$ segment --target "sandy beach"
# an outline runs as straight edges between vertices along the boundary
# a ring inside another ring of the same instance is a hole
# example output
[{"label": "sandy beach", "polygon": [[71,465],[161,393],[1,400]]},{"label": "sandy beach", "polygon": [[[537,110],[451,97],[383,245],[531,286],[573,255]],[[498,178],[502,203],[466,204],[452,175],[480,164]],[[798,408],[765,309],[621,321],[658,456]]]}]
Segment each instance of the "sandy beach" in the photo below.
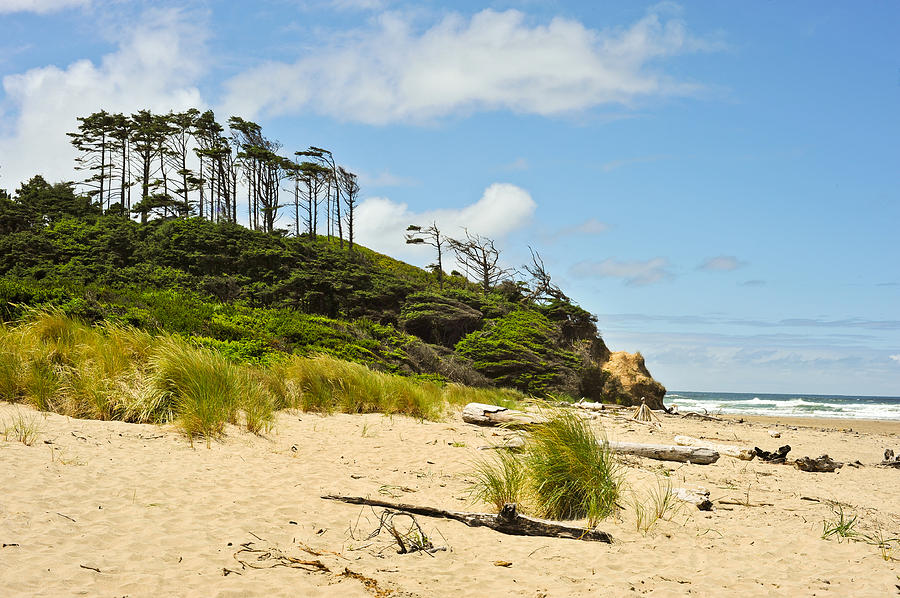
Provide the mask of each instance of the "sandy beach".
[{"label": "sandy beach", "polygon": [[[706,466],[623,457],[627,488],[621,514],[598,525],[614,537],[613,545],[566,539],[511,536],[442,519],[416,518],[435,545],[448,548],[433,554],[400,554],[388,534],[366,539],[376,529],[379,510],[322,500],[322,494],[341,493],[456,510],[489,511],[469,498],[472,463],[490,453],[478,448],[496,443],[509,432],[463,424],[456,416],[436,424],[400,417],[279,413],[275,430],[263,438],[234,428],[219,442],[190,441],[173,427],[73,419],[0,402],[0,430],[18,415],[36,423],[40,434],[31,446],[0,435],[0,583],[3,596],[457,596],[776,596],[900,596],[900,564],[868,542],[822,538],[823,521],[835,519],[835,510],[858,516],[857,531],[900,538],[900,470],[875,467],[888,447],[900,453],[900,422],[768,419],[733,416],[722,422],[663,416],[660,430],[603,415],[592,422],[612,440],[671,444],[677,434],[770,450],[789,443],[792,457],[828,455],[840,461],[863,463],[831,473],[805,473],[788,466],[725,458]],[[677,487],[708,488],[716,510],[704,513],[685,503],[643,534],[636,527],[629,497],[642,497],[662,480]]]}]

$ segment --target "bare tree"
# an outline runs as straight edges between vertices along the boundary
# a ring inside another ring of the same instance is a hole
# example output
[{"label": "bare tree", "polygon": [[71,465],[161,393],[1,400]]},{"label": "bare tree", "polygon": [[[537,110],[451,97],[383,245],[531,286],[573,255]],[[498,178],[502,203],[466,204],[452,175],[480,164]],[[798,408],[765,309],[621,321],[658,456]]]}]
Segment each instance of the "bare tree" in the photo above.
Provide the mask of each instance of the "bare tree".
[{"label": "bare tree", "polygon": [[342,167],[338,167],[340,185],[344,193],[344,202],[347,209],[346,216],[348,227],[348,232],[349,250],[352,251],[354,242],[354,225],[355,209],[359,194],[360,188],[357,175],[353,174]]},{"label": "bare tree", "polygon": [[529,297],[532,301],[542,303],[553,300],[558,300],[568,302],[571,300],[564,294],[559,287],[551,282],[551,276],[547,271],[542,258],[539,253],[534,250],[529,246],[533,263],[524,265],[524,270],[531,276],[531,288]]},{"label": "bare tree", "polygon": [[441,232],[437,227],[435,221],[428,228],[422,229],[422,227],[415,225],[409,225],[407,229],[406,240],[406,244],[424,244],[429,245],[435,248],[437,253],[437,263],[429,266],[436,269],[440,289],[443,290],[443,281],[442,248],[444,243],[449,242],[446,238],[441,236]]},{"label": "bare tree", "polygon": [[482,287],[482,291],[485,295],[498,283],[508,277],[513,270],[509,268],[504,268],[498,265],[500,253],[496,248],[493,240],[479,235],[472,235],[465,229],[465,240],[448,239],[448,243],[453,250],[458,261],[475,277]]}]

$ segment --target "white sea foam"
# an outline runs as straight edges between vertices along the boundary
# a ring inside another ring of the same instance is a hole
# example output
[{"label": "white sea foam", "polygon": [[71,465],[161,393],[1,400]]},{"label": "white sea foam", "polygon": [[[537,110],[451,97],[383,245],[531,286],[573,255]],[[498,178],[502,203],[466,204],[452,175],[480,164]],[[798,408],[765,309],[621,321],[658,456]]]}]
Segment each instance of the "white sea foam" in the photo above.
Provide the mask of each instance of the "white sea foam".
[{"label": "white sea foam", "polygon": [[666,396],[667,405],[677,404],[680,412],[690,411],[729,414],[751,414],[781,416],[792,416],[900,420],[900,398],[809,396],[784,395],[762,396],[732,394],[700,393],[673,393]]}]

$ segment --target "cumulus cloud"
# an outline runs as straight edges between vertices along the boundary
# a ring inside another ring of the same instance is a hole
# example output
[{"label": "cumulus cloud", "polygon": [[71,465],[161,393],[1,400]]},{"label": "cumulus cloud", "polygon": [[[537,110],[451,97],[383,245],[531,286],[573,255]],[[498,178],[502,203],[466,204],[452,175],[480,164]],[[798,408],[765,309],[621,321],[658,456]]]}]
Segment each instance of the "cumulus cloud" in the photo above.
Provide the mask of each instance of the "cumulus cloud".
[{"label": "cumulus cloud", "polygon": [[186,15],[176,10],[153,10],[136,19],[137,28],[122,31],[117,49],[96,63],[81,59],[64,68],[46,66],[3,77],[2,83],[8,103],[4,119],[9,124],[0,133],[0,153],[3,157],[2,186],[12,190],[25,179],[39,173],[52,180],[73,178],[74,153],[65,134],[77,129],[76,118],[103,109],[114,112],[130,112],[145,108],[160,112],[203,106],[204,102],[194,83],[202,73],[204,32],[190,22]]},{"label": "cumulus cloud", "polygon": [[33,12],[41,14],[53,12],[68,8],[86,6],[90,4],[90,0],[0,0],[0,14],[20,12]]},{"label": "cumulus cloud", "polygon": [[746,264],[733,256],[726,256],[722,256],[710,257],[703,261],[697,268],[698,270],[707,271],[732,271],[744,266]]},{"label": "cumulus cloud", "polygon": [[419,263],[425,263],[433,258],[431,248],[405,244],[404,233],[409,224],[428,226],[434,221],[445,236],[458,236],[464,228],[472,233],[499,239],[523,227],[530,221],[537,205],[527,191],[514,185],[505,183],[494,183],[487,188],[481,198],[476,202],[458,209],[443,209],[420,212],[411,211],[408,205],[380,197],[366,199],[357,208],[356,225],[359,242],[373,249]]},{"label": "cumulus cloud", "polygon": [[618,278],[623,279],[628,286],[644,286],[672,278],[673,276],[669,269],[669,262],[664,258],[658,257],[644,261],[621,261],[610,258],[599,262],[593,261],[583,261],[574,265],[571,270],[572,275],[579,277]]},{"label": "cumulus cloud", "polygon": [[310,110],[342,120],[373,124],[428,122],[448,115],[475,110],[505,110],[542,115],[558,115],[610,104],[628,105],[642,98],[696,94],[702,87],[673,79],[651,66],[657,60],[689,52],[709,49],[713,46],[690,35],[682,21],[674,17],[665,18],[657,7],[630,27],[596,31],[571,18],[558,17],[543,25],[532,25],[523,12],[484,10],[468,18],[451,13],[426,30],[417,31],[410,16],[394,13],[380,14],[372,28],[324,39],[295,62],[268,62],[238,75],[226,83],[228,111],[253,116],[260,113],[278,115]]}]

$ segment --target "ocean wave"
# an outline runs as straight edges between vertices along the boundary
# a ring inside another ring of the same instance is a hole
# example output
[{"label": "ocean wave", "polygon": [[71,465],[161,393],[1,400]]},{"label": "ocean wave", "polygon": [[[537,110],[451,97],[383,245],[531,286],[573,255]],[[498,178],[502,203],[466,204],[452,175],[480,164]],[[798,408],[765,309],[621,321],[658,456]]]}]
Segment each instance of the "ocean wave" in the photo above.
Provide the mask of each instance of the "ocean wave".
[{"label": "ocean wave", "polygon": [[896,420],[900,420],[900,398],[856,397],[844,397],[830,396],[816,397],[791,395],[757,396],[750,394],[721,396],[713,393],[673,393],[667,396],[666,404],[676,404],[681,412],[695,411],[712,413],[784,416],[796,416]]}]

